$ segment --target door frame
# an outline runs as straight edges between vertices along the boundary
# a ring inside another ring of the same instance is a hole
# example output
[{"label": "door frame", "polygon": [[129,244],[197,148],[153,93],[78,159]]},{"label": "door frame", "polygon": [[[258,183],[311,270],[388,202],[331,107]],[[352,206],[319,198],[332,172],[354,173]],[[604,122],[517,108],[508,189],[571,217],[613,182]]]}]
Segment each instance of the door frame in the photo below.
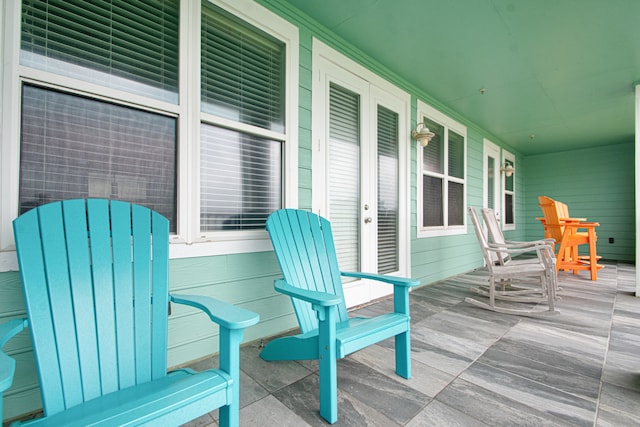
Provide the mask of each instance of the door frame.
[{"label": "door frame", "polygon": [[[366,126],[361,137],[376,138],[376,105],[394,106],[399,114],[398,193],[398,246],[399,268],[398,275],[410,277],[410,239],[411,212],[410,205],[410,167],[411,145],[408,131],[410,127],[411,96],[374,73],[315,38],[312,44],[313,59],[312,118],[312,211],[330,219],[327,203],[327,155],[329,102],[328,95],[329,82],[334,82],[347,88],[360,87],[366,92],[361,104],[361,111],[368,111],[362,117],[362,126]],[[391,293],[392,287],[378,284],[372,286],[366,281],[361,280],[345,284],[345,297],[348,307],[359,305]],[[374,263],[362,260],[363,271],[377,273],[377,252],[367,248],[370,252],[366,258],[375,259]],[[361,162],[368,161],[366,167],[375,167],[375,152],[361,157]],[[377,188],[369,188],[360,192],[377,195]],[[377,213],[377,197],[370,203],[371,209]],[[377,228],[377,220],[370,225]],[[377,177],[375,170],[370,176]],[[361,217],[363,212],[361,205]]]}]

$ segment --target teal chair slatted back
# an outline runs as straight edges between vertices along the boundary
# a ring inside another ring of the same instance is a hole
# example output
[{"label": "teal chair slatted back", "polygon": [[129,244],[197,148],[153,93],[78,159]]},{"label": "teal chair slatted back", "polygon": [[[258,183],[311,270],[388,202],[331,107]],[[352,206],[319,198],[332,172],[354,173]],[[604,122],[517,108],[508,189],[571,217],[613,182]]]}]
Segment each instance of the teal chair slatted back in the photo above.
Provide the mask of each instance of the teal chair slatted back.
[{"label": "teal chair slatted back", "polygon": [[[292,209],[282,209],[271,214],[267,220],[266,227],[271,239],[277,259],[282,270],[285,281],[289,284],[303,289],[324,292],[342,297],[342,303],[338,307],[337,323],[347,321],[348,317],[342,287],[341,277],[330,224],[328,220],[310,212]],[[310,303],[292,297],[294,307],[302,333],[310,331],[318,328],[317,314],[313,311]]]},{"label": "teal chair slatted back", "polygon": [[[167,219],[149,209],[124,202],[99,199],[78,199],[46,204],[21,215],[14,223],[18,259],[42,392],[45,415],[51,415],[104,394],[166,376],[167,321],[168,315],[168,244],[169,224]],[[57,357],[64,350],[65,357]]]}]

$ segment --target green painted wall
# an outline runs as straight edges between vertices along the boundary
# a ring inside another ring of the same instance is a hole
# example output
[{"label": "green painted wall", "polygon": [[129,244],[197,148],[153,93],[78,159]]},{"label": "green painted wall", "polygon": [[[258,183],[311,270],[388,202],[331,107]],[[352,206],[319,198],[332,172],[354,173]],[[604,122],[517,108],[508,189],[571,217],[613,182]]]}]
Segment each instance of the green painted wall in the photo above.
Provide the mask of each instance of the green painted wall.
[{"label": "green painted wall", "polygon": [[[525,202],[526,216],[526,238],[531,239],[540,238],[543,233],[541,223],[535,219],[542,215],[536,198],[540,195],[545,195],[568,204],[571,217],[583,217],[601,224],[596,230],[598,236],[597,253],[604,259],[635,262],[635,229],[634,142],[625,144],[575,151],[532,156],[526,158],[525,184],[527,197]],[[610,237],[614,239],[613,245],[608,242]]]}]

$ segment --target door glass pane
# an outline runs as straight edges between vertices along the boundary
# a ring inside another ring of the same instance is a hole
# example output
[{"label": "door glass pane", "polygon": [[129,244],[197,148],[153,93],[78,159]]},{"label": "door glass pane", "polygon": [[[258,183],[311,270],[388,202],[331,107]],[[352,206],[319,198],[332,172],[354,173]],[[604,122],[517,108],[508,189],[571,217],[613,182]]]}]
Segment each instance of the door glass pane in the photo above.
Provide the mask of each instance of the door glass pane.
[{"label": "door glass pane", "polygon": [[329,110],[329,168],[328,172],[329,186],[329,211],[337,253],[342,270],[360,271],[360,252],[359,247],[360,223],[359,219],[360,197],[360,99],[359,95],[332,83],[329,92],[330,103]]},{"label": "door glass pane", "polygon": [[20,64],[117,89],[171,102],[178,102],[178,66],[179,0],[112,0],[90,1],[46,0],[22,0],[21,48]]},{"label": "door glass pane", "polygon": [[45,203],[67,199],[92,197],[122,200],[143,205],[159,212],[170,220],[172,232],[176,230],[176,119],[144,111],[32,86],[23,86],[19,199],[20,213]]},{"label": "door glass pane", "polygon": [[495,181],[496,177],[495,164],[495,159],[490,156],[487,159],[487,189],[486,187],[487,195],[487,207],[495,210]]},{"label": "door glass pane", "polygon": [[269,214],[281,207],[281,187],[282,143],[233,130],[201,124],[201,147],[200,151],[201,165],[200,181],[201,185],[201,207],[200,218],[202,231],[263,229]]},{"label": "door glass pane", "polygon": [[377,115],[378,161],[377,169],[378,173],[378,273],[389,273],[399,270],[397,246],[398,248],[398,226],[397,222],[398,208],[398,114],[379,105]]},{"label": "door glass pane", "polygon": [[423,226],[427,227],[432,226],[444,226],[443,203],[443,179],[424,175],[423,178]]}]

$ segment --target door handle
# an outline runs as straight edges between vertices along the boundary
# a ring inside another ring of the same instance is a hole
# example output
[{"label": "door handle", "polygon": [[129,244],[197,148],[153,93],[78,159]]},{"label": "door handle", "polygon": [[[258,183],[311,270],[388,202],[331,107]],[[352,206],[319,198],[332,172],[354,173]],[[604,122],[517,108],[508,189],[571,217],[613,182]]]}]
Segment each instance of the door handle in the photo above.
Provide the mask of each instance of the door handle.
[{"label": "door handle", "polygon": [[364,220],[365,224],[371,223],[372,222],[372,218],[370,217],[366,217]]}]

